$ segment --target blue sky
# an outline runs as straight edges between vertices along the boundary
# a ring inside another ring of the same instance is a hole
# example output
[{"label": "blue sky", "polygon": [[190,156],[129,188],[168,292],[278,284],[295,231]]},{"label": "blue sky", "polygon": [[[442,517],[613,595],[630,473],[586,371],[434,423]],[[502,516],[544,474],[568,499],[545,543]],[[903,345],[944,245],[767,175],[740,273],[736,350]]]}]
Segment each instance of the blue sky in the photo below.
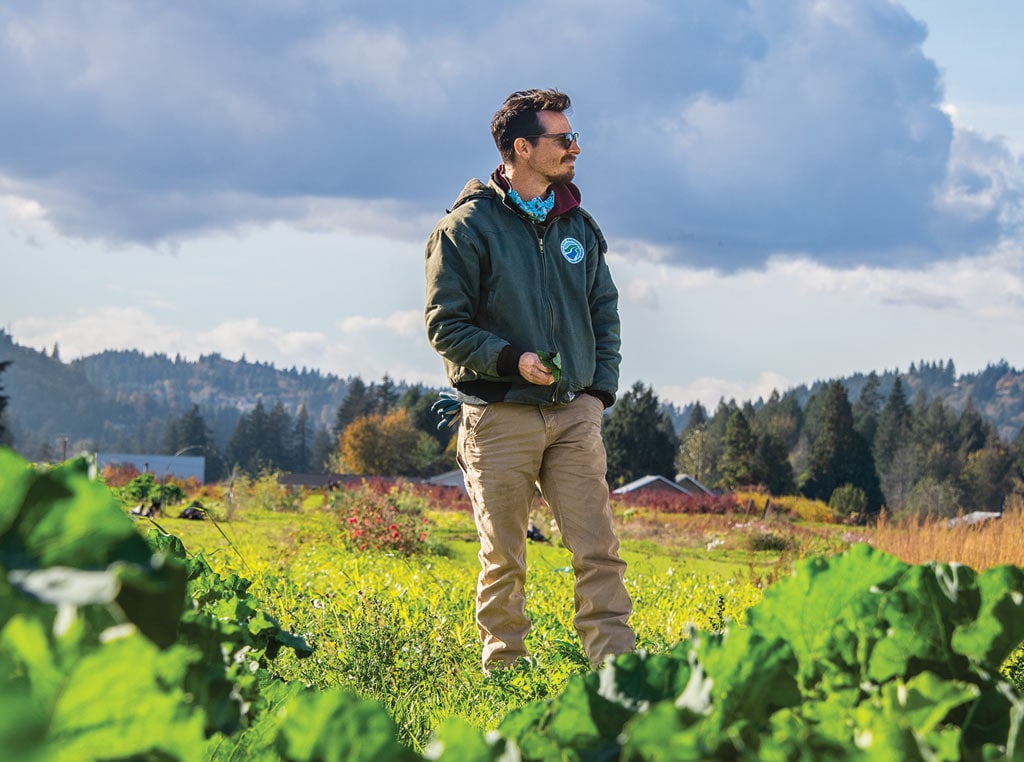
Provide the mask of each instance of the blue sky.
[{"label": "blue sky", "polygon": [[468,178],[486,176],[499,162],[487,124],[508,91],[554,85],[573,96],[572,124],[582,135],[576,182],[608,237],[623,319],[623,388],[639,379],[676,404],[752,399],[771,391],[860,371],[905,368],[914,361],[952,358],[963,373],[1002,359],[1024,367],[1024,246],[1021,239],[1024,139],[1024,59],[1015,30],[1024,29],[1024,7],[1016,2],[790,0],[750,2],[641,0],[632,4],[567,2],[330,4],[305,0],[264,0],[246,5],[218,2],[15,0],[0,7],[0,325],[20,343],[40,348],[59,343],[63,359],[117,347],[195,357],[208,352],[375,379],[444,384],[440,361],[426,344],[422,321],[423,240]]}]

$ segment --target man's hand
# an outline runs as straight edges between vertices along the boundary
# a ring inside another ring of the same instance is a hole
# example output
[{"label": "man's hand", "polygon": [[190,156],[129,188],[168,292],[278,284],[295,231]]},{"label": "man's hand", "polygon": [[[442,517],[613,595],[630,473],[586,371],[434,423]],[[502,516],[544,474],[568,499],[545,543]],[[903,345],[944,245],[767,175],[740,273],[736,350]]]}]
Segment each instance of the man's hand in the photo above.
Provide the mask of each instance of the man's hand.
[{"label": "man's hand", "polygon": [[553,375],[545,366],[538,354],[531,352],[525,352],[520,356],[518,366],[520,375],[527,381],[533,384],[547,386],[555,383],[555,379]]}]

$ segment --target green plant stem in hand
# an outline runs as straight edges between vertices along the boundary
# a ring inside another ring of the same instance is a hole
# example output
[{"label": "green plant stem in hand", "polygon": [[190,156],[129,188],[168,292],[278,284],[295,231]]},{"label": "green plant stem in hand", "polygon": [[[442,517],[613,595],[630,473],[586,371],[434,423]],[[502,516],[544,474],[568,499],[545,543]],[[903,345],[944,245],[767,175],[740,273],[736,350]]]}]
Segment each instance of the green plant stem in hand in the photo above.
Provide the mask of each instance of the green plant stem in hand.
[{"label": "green plant stem in hand", "polygon": [[551,352],[538,350],[537,354],[543,364],[552,375],[556,383],[561,379],[561,360],[557,351]]}]

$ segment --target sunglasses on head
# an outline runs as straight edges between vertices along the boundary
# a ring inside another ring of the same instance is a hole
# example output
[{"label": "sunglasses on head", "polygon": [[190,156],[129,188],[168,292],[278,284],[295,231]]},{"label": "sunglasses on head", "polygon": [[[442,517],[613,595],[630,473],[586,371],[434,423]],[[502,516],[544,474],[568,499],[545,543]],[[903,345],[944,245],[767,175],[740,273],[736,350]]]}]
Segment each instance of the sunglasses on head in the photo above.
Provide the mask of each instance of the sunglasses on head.
[{"label": "sunglasses on head", "polygon": [[573,144],[578,142],[579,138],[579,132],[566,132],[564,133],[548,133],[533,135],[521,136],[528,139],[537,138],[553,138],[560,139],[564,142],[564,147],[567,151]]}]

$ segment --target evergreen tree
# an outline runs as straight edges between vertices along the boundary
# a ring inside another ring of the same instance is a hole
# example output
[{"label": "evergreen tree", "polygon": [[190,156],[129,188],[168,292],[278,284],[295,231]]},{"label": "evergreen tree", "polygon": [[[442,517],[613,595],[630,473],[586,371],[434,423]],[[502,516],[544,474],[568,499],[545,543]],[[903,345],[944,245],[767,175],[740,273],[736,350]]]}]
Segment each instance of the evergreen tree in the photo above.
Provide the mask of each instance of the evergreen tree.
[{"label": "evergreen tree", "polygon": [[310,472],[319,474],[328,472],[330,468],[330,462],[337,449],[337,441],[326,428],[321,428],[314,435],[310,449],[308,468]]},{"label": "evergreen tree", "polygon": [[277,401],[267,416],[263,447],[263,451],[266,459],[266,466],[274,470],[295,471],[292,455],[292,442],[294,430],[294,422],[282,403]]},{"label": "evergreen tree", "polygon": [[870,450],[863,438],[854,428],[852,409],[845,388],[838,380],[828,385],[820,410],[818,431],[811,448],[808,467],[802,478],[802,491],[806,496],[827,502],[836,488],[846,483],[863,490],[870,512],[879,511],[883,501],[879,481]]},{"label": "evergreen tree", "polygon": [[360,377],[356,376],[349,381],[346,395],[336,414],[333,427],[335,436],[340,437],[351,422],[371,412],[373,408],[373,400],[368,389]]},{"label": "evergreen tree", "polygon": [[720,467],[725,448],[725,434],[729,419],[739,408],[734,399],[727,402],[722,398],[719,403],[714,414],[708,422],[705,428],[706,433],[704,450],[706,455],[706,481],[702,480],[703,484],[716,483],[721,476]]},{"label": "evergreen tree", "polygon": [[974,405],[972,397],[968,397],[957,424],[957,450],[960,461],[964,463],[971,454],[984,447],[994,431],[992,427],[986,423]]},{"label": "evergreen tree", "polygon": [[1007,495],[1011,492],[1015,474],[1014,451],[1005,443],[993,435],[986,446],[970,453],[960,474],[959,481],[965,508],[975,510],[1001,512]]},{"label": "evergreen tree", "polygon": [[925,401],[924,395],[920,394],[913,409],[914,414],[911,429],[911,441],[917,452],[922,469],[921,476],[930,476],[940,483],[955,478],[959,470],[959,463],[957,457],[957,421],[941,399],[936,398],[929,403]]},{"label": "evergreen tree", "polygon": [[718,486],[727,490],[742,486],[749,486],[760,480],[756,470],[756,439],[750,427],[747,416],[740,410],[736,410],[728,420],[724,440],[725,446],[720,466],[721,475],[718,481]]},{"label": "evergreen tree", "polygon": [[169,419],[164,430],[162,451],[166,454],[173,454],[185,450],[185,454],[204,457],[204,481],[209,483],[220,480],[225,474],[224,464],[211,433],[202,416],[198,404],[193,404],[190,410],[180,416]]},{"label": "evergreen tree", "polygon": [[1016,472],[1019,479],[1024,479],[1024,427],[1018,431],[1018,433],[1013,444],[1013,451],[1015,455]]},{"label": "evergreen tree", "polygon": [[804,415],[795,394],[790,392],[781,397],[778,391],[773,389],[767,401],[759,409],[751,422],[751,426],[759,438],[769,434],[782,445],[787,452],[796,447],[803,423]]},{"label": "evergreen tree", "polygon": [[308,412],[305,405],[301,405],[295,418],[290,444],[292,470],[301,473],[310,472],[310,452],[312,431]]},{"label": "evergreen tree", "polygon": [[897,450],[907,442],[911,429],[912,419],[911,410],[907,402],[902,382],[897,375],[878,420],[873,449],[875,460],[880,470],[885,471]]},{"label": "evergreen tree", "polygon": [[794,494],[796,490],[794,470],[788,458],[788,453],[783,443],[771,433],[765,433],[758,437],[755,460],[759,481],[763,482],[772,495],[785,495]]},{"label": "evergreen tree", "polygon": [[225,459],[231,468],[237,467],[250,475],[255,476],[271,465],[266,451],[268,424],[268,417],[261,398],[251,412],[245,413],[240,417],[234,433],[229,441],[225,451]]},{"label": "evergreen tree", "polygon": [[674,480],[674,463],[678,442],[670,419],[651,388],[638,381],[614,406],[603,427],[604,440],[608,458],[608,479],[614,485],[621,485],[646,475],[660,475]]},{"label": "evergreen tree", "polygon": [[178,451],[183,445],[181,444],[182,438],[179,429],[177,418],[170,418],[165,425],[163,436],[163,444],[161,453],[171,455]]},{"label": "evergreen tree", "polygon": [[[9,397],[3,394],[4,386],[0,380],[0,445],[7,445],[11,444],[11,437],[6,425],[6,421],[5,414],[8,403]],[[11,361],[0,361],[0,379],[5,370],[11,363]]]},{"label": "evergreen tree", "polygon": [[180,439],[177,449],[186,446],[192,446],[202,450],[215,449],[211,433],[200,411],[198,404],[193,404],[189,411],[183,414],[178,422],[178,428]]},{"label": "evergreen tree", "polygon": [[706,409],[698,400],[693,405],[690,411],[684,431],[686,432],[705,427],[708,420],[708,415]]},{"label": "evergreen tree", "polygon": [[871,371],[868,376],[857,400],[853,406],[854,426],[869,445],[873,446],[874,439],[878,423],[878,418],[881,412],[884,401],[880,391],[880,379],[875,371]]},{"label": "evergreen tree", "polygon": [[373,387],[371,409],[375,412],[383,415],[389,413],[397,405],[399,397],[396,387],[389,375],[385,374],[380,383]]}]

